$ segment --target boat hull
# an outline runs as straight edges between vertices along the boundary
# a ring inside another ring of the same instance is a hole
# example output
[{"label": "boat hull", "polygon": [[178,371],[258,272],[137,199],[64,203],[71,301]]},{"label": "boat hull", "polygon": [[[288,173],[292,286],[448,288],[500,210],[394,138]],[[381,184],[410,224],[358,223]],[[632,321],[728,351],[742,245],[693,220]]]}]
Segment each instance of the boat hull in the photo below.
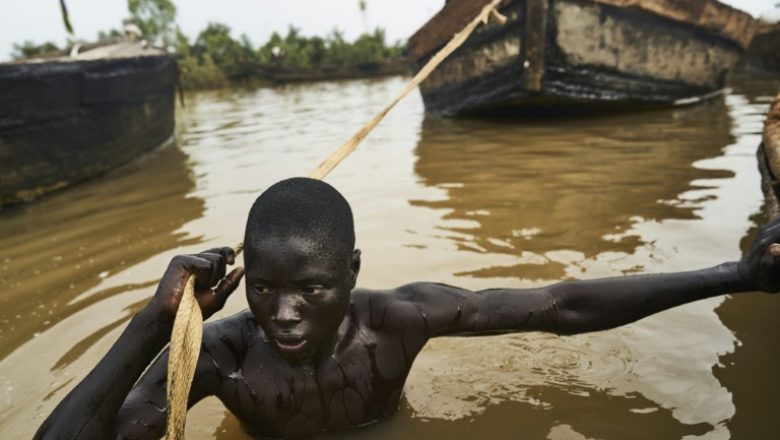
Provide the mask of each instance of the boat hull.
[{"label": "boat hull", "polygon": [[172,137],[174,129],[176,64],[169,55],[148,55],[136,57],[90,60],[0,64],[0,207],[33,199],[39,196],[74,184],[113,169],[164,143]]},{"label": "boat hull", "polygon": [[409,73],[409,62],[404,59],[393,60],[367,63],[354,66],[339,67],[327,66],[319,68],[303,68],[289,67],[267,64],[253,64],[247,65],[254,77],[277,84],[325,81],[333,81],[354,79],[377,78],[390,76],[405,75]]},{"label": "boat hull", "polygon": [[[646,7],[620,5],[632,2],[616,0],[515,0],[503,2],[500,10],[509,20],[505,25],[493,24],[481,28],[431,75],[420,87],[427,110],[433,113],[448,114],[520,109],[634,106],[640,105],[653,106],[666,105],[712,93],[723,88],[727,74],[740,58],[749,39],[751,17],[715,2],[699,2],[706,6],[715,4],[731,15],[719,29],[715,23],[703,23],[701,17],[706,11],[682,17],[679,11],[660,13],[649,8],[669,0],[638,1]],[[420,69],[438,47],[429,27],[441,26],[436,17],[411,38],[410,47],[417,60],[415,68]],[[455,8],[457,1],[451,0],[439,15]],[[727,25],[730,33],[722,32]]]},{"label": "boat hull", "polygon": [[746,64],[748,69],[774,73],[780,72],[780,22],[769,25],[760,26],[747,51],[746,58]]}]

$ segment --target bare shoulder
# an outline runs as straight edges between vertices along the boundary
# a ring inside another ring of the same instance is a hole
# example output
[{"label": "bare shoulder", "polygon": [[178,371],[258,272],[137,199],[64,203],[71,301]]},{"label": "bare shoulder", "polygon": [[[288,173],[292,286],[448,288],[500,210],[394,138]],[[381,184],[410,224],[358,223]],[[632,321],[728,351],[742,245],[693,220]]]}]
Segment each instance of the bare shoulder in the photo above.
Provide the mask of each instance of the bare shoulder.
[{"label": "bare shoulder", "polygon": [[204,323],[204,338],[207,336],[211,338],[229,335],[227,336],[240,335],[256,327],[256,321],[250,310],[246,309],[245,310],[225,318],[210,322]]},{"label": "bare shoulder", "polygon": [[220,369],[233,369],[238,360],[244,358],[243,354],[257,337],[257,323],[249,310],[245,310],[232,316],[212,322],[208,322],[204,326],[202,345],[202,353],[207,354]]},{"label": "bare shoulder", "polygon": [[[417,282],[386,290],[355,289],[352,294],[352,307],[358,320],[363,324],[375,330],[404,331],[424,331],[428,333],[432,324],[431,317],[436,317],[440,311],[456,312],[461,307],[467,307],[463,302],[471,292],[467,290],[438,283]],[[448,317],[453,317],[452,313],[447,313]]]},{"label": "bare shoulder", "polygon": [[465,289],[441,283],[427,282],[414,282],[391,289],[377,290],[358,288],[353,290],[352,295],[353,302],[357,304],[364,304],[373,303],[380,304],[400,302],[420,302],[436,298],[440,299],[443,297],[464,297],[474,292]]}]

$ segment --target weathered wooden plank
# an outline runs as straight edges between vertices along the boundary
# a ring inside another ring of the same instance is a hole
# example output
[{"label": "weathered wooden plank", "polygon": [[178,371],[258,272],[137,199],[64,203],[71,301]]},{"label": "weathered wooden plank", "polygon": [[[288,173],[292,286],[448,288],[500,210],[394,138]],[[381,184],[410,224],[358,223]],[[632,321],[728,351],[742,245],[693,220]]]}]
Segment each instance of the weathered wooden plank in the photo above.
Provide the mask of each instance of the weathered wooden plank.
[{"label": "weathered wooden plank", "polygon": [[545,66],[545,49],[547,42],[546,34],[547,30],[547,24],[548,0],[526,0],[525,39],[524,81],[526,89],[530,92],[541,92],[543,87],[543,81]]},{"label": "weathered wooden plank", "polygon": [[[423,94],[450,86],[459,86],[470,81],[478,81],[513,64],[522,64],[520,60],[522,44],[521,34],[517,29],[522,18],[520,12],[517,8],[511,8],[506,15],[507,21],[505,25],[483,28],[479,34],[473,36],[460,48],[445,60],[441,64],[424,82],[420,84],[420,89]],[[521,83],[521,74],[512,82]]]},{"label": "weathered wooden plank", "polygon": [[601,66],[633,76],[651,78],[655,81],[670,81],[711,90],[722,88],[725,74],[740,58],[739,48],[716,37],[698,32],[690,26],[669,22],[654,15],[640,10],[618,10],[600,3],[578,0],[557,0],[555,6],[555,14],[557,26],[556,44],[566,56],[571,66]]},{"label": "weathered wooden plank", "polygon": [[[687,24],[712,33],[737,44],[744,49],[748,46],[755,32],[754,20],[751,15],[715,0],[582,0],[586,3],[598,3],[615,7],[641,10],[671,20]],[[409,52],[412,58],[422,58],[445,43],[486,5],[490,0],[448,0],[444,7],[409,39]],[[543,0],[528,2],[537,4],[532,8],[548,7],[557,0]],[[507,0],[502,7],[511,1]]]},{"label": "weathered wooden plank", "polygon": [[[409,39],[409,54],[414,59],[421,58],[443,45],[452,38],[454,34],[460,30],[479,14],[483,7],[490,3],[490,0],[449,0],[443,8],[435,15]],[[508,4],[512,0],[505,0],[501,6]]]},{"label": "weathered wooden plank", "polygon": [[42,194],[66,187],[119,166],[160,145],[172,136],[174,127],[174,90],[176,67],[173,58],[167,55],[82,61],[0,64],[0,206],[30,200]]},{"label": "weathered wooden plank", "polygon": [[590,0],[595,2],[623,8],[632,8],[650,12],[659,16],[676,21],[689,24],[717,34],[724,38],[736,42],[744,49],[749,45],[755,31],[753,17],[745,12],[714,0]]}]

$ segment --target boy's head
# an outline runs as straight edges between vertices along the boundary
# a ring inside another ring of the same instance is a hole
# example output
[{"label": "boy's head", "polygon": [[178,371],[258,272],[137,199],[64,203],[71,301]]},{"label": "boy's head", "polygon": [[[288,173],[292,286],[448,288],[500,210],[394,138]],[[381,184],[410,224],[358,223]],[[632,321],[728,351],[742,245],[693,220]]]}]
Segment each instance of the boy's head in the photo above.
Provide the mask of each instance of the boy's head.
[{"label": "boy's head", "polygon": [[354,249],[355,240],[353,218],[349,204],[338,191],[326,183],[309,178],[293,178],[276,183],[259,196],[250,210],[245,236],[246,287],[249,306],[273,346],[288,359],[299,360],[311,357],[329,345],[347,311],[351,291],[355,284],[360,266],[360,252]]}]

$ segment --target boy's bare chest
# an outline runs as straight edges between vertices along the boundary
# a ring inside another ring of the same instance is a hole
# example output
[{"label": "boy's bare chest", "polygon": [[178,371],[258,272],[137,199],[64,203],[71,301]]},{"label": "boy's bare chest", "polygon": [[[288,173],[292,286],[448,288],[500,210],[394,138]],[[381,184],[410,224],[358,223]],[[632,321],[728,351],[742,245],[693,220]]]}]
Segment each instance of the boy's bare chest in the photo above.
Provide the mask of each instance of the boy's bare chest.
[{"label": "boy's bare chest", "polygon": [[251,433],[264,436],[292,438],[305,436],[324,430],[338,430],[363,425],[389,416],[396,410],[413,357],[404,352],[404,348],[393,340],[377,340],[372,338],[342,345],[329,356],[324,357],[317,363],[290,364],[265,343],[255,344],[247,350],[246,355],[235,371],[224,374],[219,397]]}]

